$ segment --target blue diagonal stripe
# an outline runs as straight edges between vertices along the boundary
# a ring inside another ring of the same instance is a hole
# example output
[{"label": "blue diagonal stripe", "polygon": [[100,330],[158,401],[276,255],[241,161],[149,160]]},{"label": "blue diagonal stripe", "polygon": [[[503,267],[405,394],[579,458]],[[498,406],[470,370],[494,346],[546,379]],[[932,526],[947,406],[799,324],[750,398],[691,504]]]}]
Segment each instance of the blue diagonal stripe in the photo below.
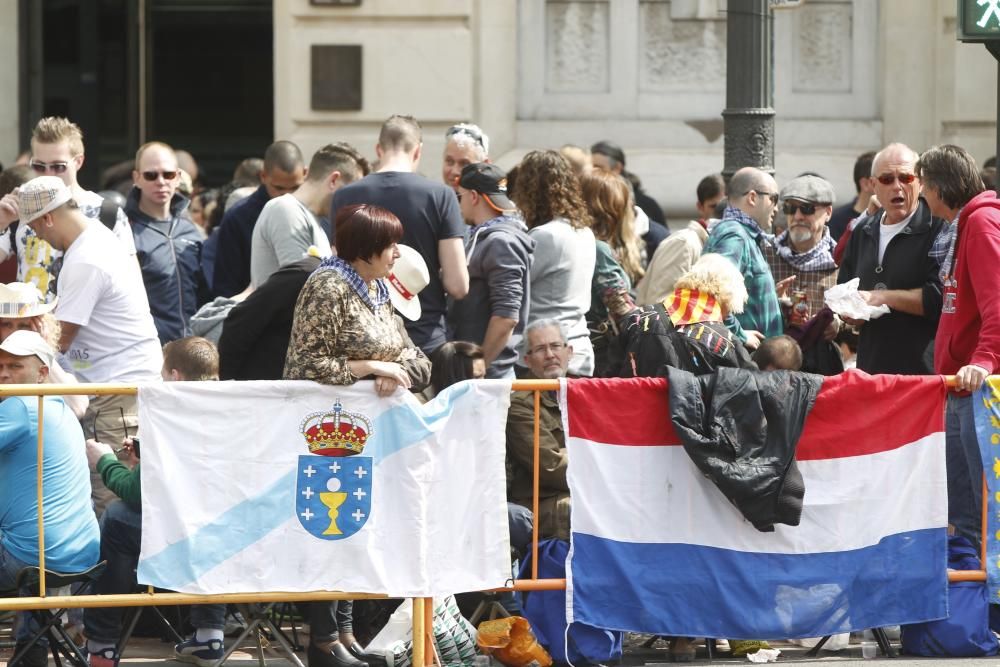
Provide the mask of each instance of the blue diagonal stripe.
[{"label": "blue diagonal stripe", "polygon": [[[139,562],[136,577],[140,583],[170,589],[188,586],[213,569],[258,541],[289,519],[295,507],[296,470],[291,470],[257,496],[244,500],[226,511],[188,537]],[[373,422],[374,435],[370,451],[366,449],[365,454],[373,456],[375,466],[387,457],[424,440],[435,431],[437,424],[452,414],[454,403],[471,390],[471,383],[463,382],[448,388],[427,404],[415,406],[405,405],[392,408],[379,415]]]}]

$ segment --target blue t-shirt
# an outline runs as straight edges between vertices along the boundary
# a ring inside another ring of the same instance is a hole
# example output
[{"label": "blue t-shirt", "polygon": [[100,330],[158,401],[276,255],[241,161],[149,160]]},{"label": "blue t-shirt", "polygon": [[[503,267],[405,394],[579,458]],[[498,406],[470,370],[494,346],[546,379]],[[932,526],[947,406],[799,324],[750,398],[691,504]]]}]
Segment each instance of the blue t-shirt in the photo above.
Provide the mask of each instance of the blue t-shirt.
[{"label": "blue t-shirt", "polygon": [[[100,550],[100,533],[91,502],[90,479],[83,432],[76,418],[60,397],[46,397],[44,401],[44,459],[43,474],[46,568],[64,573],[86,570],[98,561]],[[6,550],[19,560],[29,564],[38,563],[37,456],[37,397],[10,397],[0,402],[0,542]]]}]

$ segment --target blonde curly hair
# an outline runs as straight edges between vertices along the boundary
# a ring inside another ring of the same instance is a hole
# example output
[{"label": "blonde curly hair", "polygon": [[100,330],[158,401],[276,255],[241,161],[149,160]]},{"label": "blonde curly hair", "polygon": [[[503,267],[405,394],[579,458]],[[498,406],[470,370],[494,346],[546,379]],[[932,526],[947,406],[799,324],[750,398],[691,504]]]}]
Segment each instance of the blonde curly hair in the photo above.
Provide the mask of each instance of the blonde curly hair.
[{"label": "blonde curly hair", "polygon": [[516,183],[512,197],[518,206],[529,229],[545,224],[557,218],[564,218],[575,228],[589,228],[592,223],[590,214],[583,200],[578,179],[569,161],[556,150],[536,150],[527,154],[517,167]]},{"label": "blonde curly hair", "polygon": [[748,297],[743,275],[731,260],[719,254],[710,253],[702,255],[689,271],[680,277],[675,284],[674,289],[690,289],[708,293],[715,297],[725,313],[742,313]]}]

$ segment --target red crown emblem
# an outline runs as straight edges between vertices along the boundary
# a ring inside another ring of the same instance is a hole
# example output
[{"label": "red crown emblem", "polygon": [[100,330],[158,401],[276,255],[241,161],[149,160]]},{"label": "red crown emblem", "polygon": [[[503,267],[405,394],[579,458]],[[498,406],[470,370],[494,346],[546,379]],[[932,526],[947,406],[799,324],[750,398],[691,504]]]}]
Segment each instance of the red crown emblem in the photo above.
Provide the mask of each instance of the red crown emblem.
[{"label": "red crown emblem", "polygon": [[311,413],[303,421],[300,428],[311,453],[326,456],[340,457],[361,454],[368,439],[374,432],[369,419],[360,414],[344,412],[339,398],[331,411]]}]

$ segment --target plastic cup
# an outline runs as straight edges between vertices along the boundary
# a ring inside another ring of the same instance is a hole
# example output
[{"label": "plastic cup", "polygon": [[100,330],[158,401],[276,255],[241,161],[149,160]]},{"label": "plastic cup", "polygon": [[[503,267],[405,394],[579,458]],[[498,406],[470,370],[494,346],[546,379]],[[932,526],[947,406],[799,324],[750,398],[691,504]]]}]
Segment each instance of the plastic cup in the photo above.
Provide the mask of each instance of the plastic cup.
[{"label": "plastic cup", "polygon": [[877,656],[878,644],[874,641],[862,641],[861,643],[862,655],[863,659],[873,659]]}]

